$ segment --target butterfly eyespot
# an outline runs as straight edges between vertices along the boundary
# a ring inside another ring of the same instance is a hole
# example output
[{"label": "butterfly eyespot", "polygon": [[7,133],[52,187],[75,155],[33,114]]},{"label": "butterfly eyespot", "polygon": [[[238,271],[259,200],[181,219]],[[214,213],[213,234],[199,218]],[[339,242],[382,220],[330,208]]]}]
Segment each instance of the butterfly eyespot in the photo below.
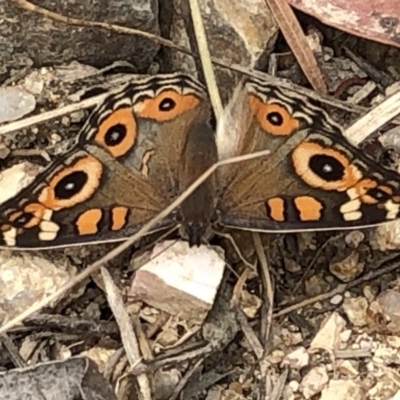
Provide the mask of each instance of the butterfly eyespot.
[{"label": "butterfly eyespot", "polygon": [[155,120],[159,122],[163,122],[173,120],[182,114],[199,106],[201,99],[200,97],[193,93],[182,94],[172,89],[168,89],[161,92],[154,97],[144,97],[133,106],[133,109],[136,115],[141,118]]},{"label": "butterfly eyespot", "polygon": [[15,228],[22,228],[29,224],[35,216],[34,215],[32,212],[23,212],[23,213],[18,216],[18,217],[14,219],[12,223]]},{"label": "butterfly eyespot", "polygon": [[64,177],[58,182],[54,188],[54,191],[56,199],[63,200],[69,199],[79,193],[85,186],[88,180],[88,176],[86,172],[82,171],[74,171]]},{"label": "butterfly eyespot", "polygon": [[251,111],[258,121],[261,127],[267,134],[279,136],[287,136],[298,130],[300,126],[300,121],[294,117],[288,109],[279,104],[265,102],[257,96],[253,94],[249,94],[248,100]]},{"label": "butterfly eyespot", "polygon": [[377,188],[373,188],[368,190],[367,189],[366,195],[367,195],[375,199],[380,202],[384,202],[390,199],[391,197],[392,196],[388,193],[384,191]]},{"label": "butterfly eyespot", "polygon": [[53,211],[72,207],[87,200],[93,196],[101,183],[103,171],[103,164],[96,158],[82,151],[75,154],[70,158],[65,161],[66,165],[58,170],[49,180],[48,185],[44,187],[38,195],[37,200],[38,203],[37,210],[28,209],[36,214],[43,213],[47,210]]},{"label": "butterfly eyespot", "polygon": [[343,178],[345,170],[344,166],[335,158],[331,156],[318,154],[313,156],[309,160],[309,166],[312,171],[317,175],[324,180],[329,182],[341,180]]},{"label": "butterfly eyespot", "polygon": [[281,126],[284,122],[283,116],[278,112],[270,112],[266,114],[266,120],[271,124],[275,126]]},{"label": "butterfly eyespot", "polygon": [[125,138],[127,134],[127,128],[125,125],[121,124],[117,124],[112,126],[106,131],[106,132],[104,136],[104,143],[105,143],[107,147],[112,147],[117,146],[122,143]]},{"label": "butterfly eyespot", "polygon": [[312,141],[304,141],[295,148],[292,153],[292,165],[297,175],[307,184],[312,187],[316,187],[325,190],[333,190],[342,191],[350,189],[359,184],[363,177],[362,173],[356,165],[352,164],[346,155],[334,148],[327,146],[322,146],[320,143]]},{"label": "butterfly eyespot", "polygon": [[94,137],[95,142],[112,153],[111,154],[117,158],[125,155],[133,148],[136,142],[137,132],[137,126],[135,118],[130,107],[124,107],[116,110],[102,121]]},{"label": "butterfly eyespot", "polygon": [[159,110],[165,112],[171,111],[172,110],[176,107],[176,103],[173,99],[169,98],[164,98],[159,104]]}]

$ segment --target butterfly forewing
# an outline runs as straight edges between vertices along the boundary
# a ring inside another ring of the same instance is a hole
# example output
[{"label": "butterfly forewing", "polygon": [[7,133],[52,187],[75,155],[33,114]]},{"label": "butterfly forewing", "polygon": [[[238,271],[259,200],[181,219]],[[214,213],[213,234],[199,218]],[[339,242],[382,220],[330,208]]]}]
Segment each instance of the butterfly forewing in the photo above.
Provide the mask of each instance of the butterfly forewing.
[{"label": "butterfly forewing", "polygon": [[180,160],[186,140],[186,135],[194,120],[201,119],[206,122],[209,118],[209,106],[203,86],[191,77],[178,74],[156,76],[126,87],[120,94],[110,97],[92,116],[91,120],[87,124],[87,135],[81,135],[82,141],[94,141],[108,150],[123,164],[130,169],[146,175],[148,180],[168,196],[174,196],[179,185],[177,178]]}]

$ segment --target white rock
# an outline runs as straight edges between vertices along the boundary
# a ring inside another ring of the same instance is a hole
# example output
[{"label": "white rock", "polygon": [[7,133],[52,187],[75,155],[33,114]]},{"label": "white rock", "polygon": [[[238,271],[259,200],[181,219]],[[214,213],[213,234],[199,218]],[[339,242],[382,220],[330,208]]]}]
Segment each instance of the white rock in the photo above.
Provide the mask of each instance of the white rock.
[{"label": "white rock", "polygon": [[320,400],[362,400],[361,393],[361,389],[353,380],[332,379],[329,383],[328,387],[323,390],[321,395]]},{"label": "white rock", "polygon": [[20,118],[29,113],[35,109],[36,105],[35,97],[29,93],[21,87],[17,86],[8,87],[0,88],[0,123],[16,120]]},{"label": "white rock", "polygon": [[156,245],[152,252],[151,260],[137,271],[132,284],[130,295],[133,299],[143,301],[156,308],[167,312],[173,315],[179,315],[183,318],[195,320],[201,322],[206,316],[212,305],[223,274],[225,263],[222,257],[222,250],[202,246],[190,248],[186,241],[166,241]]},{"label": "white rock", "polygon": [[318,349],[323,349],[330,352],[334,350],[339,348],[341,341],[340,335],[346,326],[346,322],[338,313],[334,312],[329,316],[322,322],[321,327],[312,341],[310,345],[310,351],[314,352],[320,350]]},{"label": "white rock", "polygon": [[302,381],[300,386],[299,391],[303,393],[304,397],[307,399],[311,398],[322,391],[327,384],[329,379],[327,372],[326,367],[322,365],[323,366],[318,366],[310,370],[308,374],[306,374]]},{"label": "white rock", "polygon": [[10,252],[3,250],[0,254],[0,285],[1,289],[0,304],[0,321],[4,317],[8,319],[12,318],[29,307],[36,302],[53,293],[61,286],[69,281],[76,272],[76,268],[60,268],[46,259],[38,256],[34,256],[33,253],[24,253],[10,256]]},{"label": "white rock", "polygon": [[357,297],[355,298],[349,298],[344,300],[343,305],[343,309],[349,319],[354,326],[363,326],[367,324],[367,314],[368,304],[367,300],[363,297]]},{"label": "white rock", "polygon": [[27,162],[22,162],[11,167],[5,170],[0,173],[0,204],[13,197],[22,189],[30,183],[32,182],[35,177],[39,172],[42,168],[34,164]]},{"label": "white rock", "polygon": [[284,359],[282,363],[283,366],[288,365],[292,368],[298,370],[305,366],[309,364],[309,360],[310,356],[309,355],[304,347],[300,347],[295,350],[287,355]]}]

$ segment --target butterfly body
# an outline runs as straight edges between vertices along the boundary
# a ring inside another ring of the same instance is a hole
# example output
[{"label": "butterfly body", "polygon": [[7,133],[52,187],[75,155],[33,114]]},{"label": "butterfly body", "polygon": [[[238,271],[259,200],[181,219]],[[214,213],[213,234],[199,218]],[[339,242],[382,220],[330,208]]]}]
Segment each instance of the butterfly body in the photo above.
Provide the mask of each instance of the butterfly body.
[{"label": "butterfly body", "polygon": [[[193,182],[195,177],[199,177],[218,161],[218,156],[214,133],[210,126],[207,122],[196,121],[188,132],[186,142],[180,159],[178,176],[179,188],[180,193],[187,189]],[[195,190],[191,196],[184,200],[180,207],[180,219],[183,226],[183,231],[187,234],[190,245],[200,245],[203,237],[208,236],[208,232],[215,212],[216,202],[216,175],[213,174]]]},{"label": "butterfly body", "polygon": [[73,148],[58,158],[25,189],[0,206],[0,246],[12,248],[48,248],[122,240],[134,233],[166,207],[205,171],[219,160],[269,149],[268,155],[234,164],[222,166],[201,185],[169,216],[154,227],[152,231],[181,224],[191,244],[199,244],[212,224],[264,232],[346,229],[376,225],[400,217],[400,174],[379,165],[347,141],[338,125],[308,98],[256,79],[247,80],[233,98],[216,132],[209,126],[210,106],[203,86],[192,78],[180,73],[151,77],[127,86],[120,92],[109,97],[94,111],[85,124]]}]

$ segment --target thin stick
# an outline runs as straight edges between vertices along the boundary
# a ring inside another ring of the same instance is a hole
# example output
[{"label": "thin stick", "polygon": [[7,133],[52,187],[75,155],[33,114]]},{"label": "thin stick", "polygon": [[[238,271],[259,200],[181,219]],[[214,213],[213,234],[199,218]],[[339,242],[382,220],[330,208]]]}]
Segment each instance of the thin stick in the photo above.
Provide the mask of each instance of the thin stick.
[{"label": "thin stick", "polygon": [[306,39],[302,29],[294,13],[287,0],[266,0],[266,2],[275,18],[275,19],[281,30],[281,31],[304,73],[311,84],[316,91],[326,94],[327,90],[321,70],[309,45]]},{"label": "thin stick", "polygon": [[[128,360],[131,366],[135,366],[141,359],[139,344],[131,323],[129,315],[125,307],[119,290],[113,281],[111,276],[106,268],[102,267],[101,272],[105,288],[107,299],[120,330],[121,339]],[[138,386],[140,387],[140,391],[143,400],[152,400],[150,382],[145,373],[137,375]]]},{"label": "thin stick", "polygon": [[221,117],[223,112],[223,108],[212,64],[211,57],[208,45],[200,8],[198,0],[189,0],[194,30],[204,75],[210,98],[211,103],[216,116],[217,121],[221,120]]},{"label": "thin stick", "polygon": [[46,9],[37,5],[33,4],[26,0],[8,0],[25,10],[37,13],[47,18],[65,23],[71,25],[90,27],[97,27],[102,28],[119,33],[142,36],[163,45],[180,51],[187,54],[191,55],[191,51],[181,46],[175,44],[169,40],[148,32],[140,30],[109,23],[95,21],[91,21],[68,17]]},{"label": "thin stick", "polygon": [[367,138],[372,133],[376,131],[393,119],[400,113],[400,91],[397,91],[368,112],[346,129],[346,136],[353,144],[357,145]]},{"label": "thin stick", "polygon": [[26,128],[33,125],[45,122],[49,120],[57,118],[67,114],[94,106],[103,102],[105,98],[109,96],[111,92],[108,92],[103,94],[92,97],[76,103],[65,106],[49,111],[13,122],[6,125],[0,126],[0,135],[6,134]]},{"label": "thin stick", "polygon": [[267,326],[265,327],[265,331],[264,344],[266,345],[269,336],[270,330],[272,323],[272,315],[273,307],[274,293],[270,275],[269,270],[267,259],[266,259],[259,233],[255,232],[252,232],[252,235],[255,246],[256,252],[260,262],[262,274],[262,278],[268,303],[267,320]]}]

